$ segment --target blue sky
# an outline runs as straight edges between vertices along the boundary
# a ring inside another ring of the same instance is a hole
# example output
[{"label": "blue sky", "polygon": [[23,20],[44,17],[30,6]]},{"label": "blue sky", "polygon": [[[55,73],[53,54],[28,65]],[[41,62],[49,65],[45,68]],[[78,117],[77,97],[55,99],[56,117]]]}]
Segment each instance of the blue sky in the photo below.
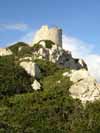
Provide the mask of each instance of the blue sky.
[{"label": "blue sky", "polygon": [[[20,38],[22,37],[29,32],[34,31],[44,24],[47,24],[51,26],[55,26],[56,25],[60,27],[64,30],[64,34],[78,38],[81,40],[91,44],[95,44],[95,48],[96,52],[99,52],[100,45],[100,0],[0,0],[0,47],[3,47],[5,44],[10,43],[16,41]],[[21,24],[20,28],[14,28],[14,24],[16,27],[16,24]],[[13,28],[10,26],[13,25]],[[24,27],[23,29],[23,25],[24,23]],[[8,24],[8,29],[7,27]]]}]

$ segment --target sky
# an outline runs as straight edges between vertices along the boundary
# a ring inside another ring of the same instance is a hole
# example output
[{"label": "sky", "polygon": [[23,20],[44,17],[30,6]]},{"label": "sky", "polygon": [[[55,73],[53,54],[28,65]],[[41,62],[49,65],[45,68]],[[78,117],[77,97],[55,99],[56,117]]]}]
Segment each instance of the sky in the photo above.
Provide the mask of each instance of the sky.
[{"label": "sky", "polygon": [[99,38],[100,32],[100,0],[0,0],[0,47],[4,47],[7,46],[12,43],[20,40],[23,41],[28,41],[28,42],[32,41],[35,31],[41,27],[41,26],[46,24],[50,26],[57,26],[63,29],[63,45],[65,49],[68,49],[72,51],[73,55],[73,56],[78,57],[78,56],[84,58],[89,66],[89,70],[94,76],[95,74],[96,79],[100,81],[100,72],[99,68],[100,64],[100,36]]}]

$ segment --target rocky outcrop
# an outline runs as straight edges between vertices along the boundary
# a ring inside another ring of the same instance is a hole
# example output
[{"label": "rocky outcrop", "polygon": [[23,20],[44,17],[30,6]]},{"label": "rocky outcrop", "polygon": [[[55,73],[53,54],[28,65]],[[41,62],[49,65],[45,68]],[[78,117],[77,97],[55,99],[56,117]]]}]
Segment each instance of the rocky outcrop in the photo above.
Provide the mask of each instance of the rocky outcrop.
[{"label": "rocky outcrop", "polygon": [[87,101],[93,102],[94,101],[100,99],[100,84],[97,83],[93,77],[89,76],[88,77],[84,79],[79,81],[80,82],[77,82],[71,86],[70,91],[72,97],[74,98],[78,98],[79,99],[84,103]]},{"label": "rocky outcrop", "polygon": [[70,71],[72,72],[70,76],[70,80],[74,83],[78,82],[90,76],[89,72],[84,69],[79,69],[81,70],[76,70],[78,71],[74,70]]},{"label": "rocky outcrop", "polygon": [[[74,59],[72,56],[70,51],[65,51],[62,47],[62,30],[56,27],[52,28],[48,28],[47,24],[46,26],[42,26],[40,30],[37,31],[33,40],[33,44],[32,44],[34,48],[34,44],[36,47],[36,44],[40,46],[40,45],[42,46],[37,48],[39,49],[37,49],[33,52],[34,58],[35,59],[46,59],[63,67],[66,67],[77,70],[83,68],[87,69],[87,66],[85,62],[81,59]],[[50,41],[53,42],[52,47],[46,47],[46,41]]]},{"label": "rocky outcrop", "polygon": [[42,46],[41,47],[33,52],[33,55],[34,59],[41,59],[48,60],[52,62],[57,64],[62,67],[65,67],[77,70],[83,68],[87,69],[87,65],[85,63],[82,59],[74,59],[72,56],[70,51],[67,51],[55,44],[54,46],[53,43],[51,48],[47,48],[45,47],[45,43],[41,42],[43,43],[38,44]]},{"label": "rocky outcrop", "polygon": [[4,48],[0,48],[0,56],[3,56],[12,55],[12,53],[10,49]]},{"label": "rocky outcrop", "polygon": [[20,66],[24,68],[27,72],[27,73],[36,78],[39,78],[40,76],[40,70],[37,64],[31,61],[22,61],[20,64]]},{"label": "rocky outcrop", "polygon": [[[73,58],[71,52],[62,48],[62,30],[58,28],[48,28],[48,26],[43,26],[36,34],[34,39],[33,42],[32,46],[30,46],[27,44],[22,42],[16,43],[16,44],[4,49],[5,48],[1,48],[0,51],[0,56],[2,56],[11,55],[15,57],[15,63],[19,63],[19,64],[28,74],[32,76],[34,80],[32,84],[31,85],[34,90],[38,90],[41,89],[41,84],[37,81],[40,77],[40,70],[38,66],[34,61],[38,59],[47,60],[56,64],[60,67],[63,68],[70,68],[70,72],[66,72],[61,75],[71,78],[70,79],[73,83],[71,87],[69,89],[70,94],[73,98],[77,98],[81,100],[84,104],[87,101],[95,101],[96,99],[100,99],[100,84],[96,82],[96,80],[92,77],[90,75],[87,70],[87,66],[83,59],[79,59]],[[58,80],[56,84],[60,84],[62,80]]]},{"label": "rocky outcrop", "polygon": [[71,73],[65,72],[67,73],[63,73],[63,76],[69,76],[71,81],[73,82],[73,84],[69,90],[70,91],[70,95],[74,98],[76,99],[76,98],[81,100],[83,102],[81,103],[86,103],[86,101],[88,101],[92,102],[96,100],[100,99],[100,84],[96,82],[96,80],[91,76],[90,75],[85,69],[80,69],[82,70],[76,70],[78,71],[72,70]]}]

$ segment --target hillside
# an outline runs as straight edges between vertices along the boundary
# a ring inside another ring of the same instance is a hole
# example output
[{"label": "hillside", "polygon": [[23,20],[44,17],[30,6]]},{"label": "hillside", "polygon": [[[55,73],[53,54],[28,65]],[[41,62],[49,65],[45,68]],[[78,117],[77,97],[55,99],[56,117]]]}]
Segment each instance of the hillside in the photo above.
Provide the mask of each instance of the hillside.
[{"label": "hillside", "polygon": [[6,48],[1,48],[0,51],[0,133],[62,133],[100,133],[100,84],[89,74],[87,65],[83,59],[74,58],[69,50],[64,50],[62,47],[62,30],[56,27],[54,28],[48,28],[48,26],[42,26],[42,28],[36,33],[35,38],[32,43],[32,45],[22,42],[18,42]]},{"label": "hillside", "polygon": [[[34,53],[40,49],[43,45],[37,44],[31,47],[27,44],[20,42],[9,47],[13,54],[12,55],[2,56],[0,58],[0,133],[48,133],[46,132],[53,133],[91,133],[98,133],[100,129],[100,100],[92,102],[86,102],[84,106],[79,99],[74,99],[71,97],[69,89],[73,83],[68,76],[62,76],[66,72],[70,74],[72,69],[71,67],[63,67],[57,63],[52,62],[47,59],[34,58]],[[38,73],[35,73],[34,77],[29,73],[22,67],[20,65],[21,62],[26,62],[27,64],[31,61],[36,63],[40,69],[40,73],[38,77],[35,75]],[[41,88],[35,90],[32,86],[33,80],[37,80],[39,84],[40,82]],[[51,49],[50,41],[46,41],[47,45],[47,49]],[[73,59],[70,54],[69,58]]]}]

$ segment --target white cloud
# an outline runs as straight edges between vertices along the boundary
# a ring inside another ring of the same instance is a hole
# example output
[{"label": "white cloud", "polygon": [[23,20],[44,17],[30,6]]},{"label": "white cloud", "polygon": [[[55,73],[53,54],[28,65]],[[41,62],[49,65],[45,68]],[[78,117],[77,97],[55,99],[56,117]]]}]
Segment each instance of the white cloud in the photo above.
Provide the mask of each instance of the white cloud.
[{"label": "white cloud", "polygon": [[79,58],[83,58],[85,61],[87,63],[90,74],[96,78],[96,80],[100,82],[100,56],[99,54],[95,54],[93,50],[93,49],[95,45],[91,44],[88,44],[76,38],[67,36],[65,35],[63,35],[63,45],[64,49],[69,50],[72,52],[73,57]]},{"label": "white cloud", "polygon": [[16,30],[23,31],[29,29],[29,28],[28,24],[21,23],[17,23],[15,24],[0,24],[0,30]]},{"label": "white cloud", "polygon": [[90,54],[91,54],[91,52],[93,49],[93,45],[92,44],[90,45],[76,38],[69,36],[63,35],[63,48],[68,50],[72,51],[73,56],[77,58],[79,57],[83,57],[82,58],[87,55]]},{"label": "white cloud", "polygon": [[100,55],[95,54],[91,54],[86,57],[85,58],[86,61],[88,65],[89,71],[90,72],[92,76],[94,76],[97,80],[98,81],[100,82]]}]

